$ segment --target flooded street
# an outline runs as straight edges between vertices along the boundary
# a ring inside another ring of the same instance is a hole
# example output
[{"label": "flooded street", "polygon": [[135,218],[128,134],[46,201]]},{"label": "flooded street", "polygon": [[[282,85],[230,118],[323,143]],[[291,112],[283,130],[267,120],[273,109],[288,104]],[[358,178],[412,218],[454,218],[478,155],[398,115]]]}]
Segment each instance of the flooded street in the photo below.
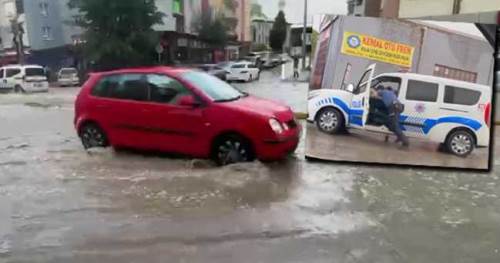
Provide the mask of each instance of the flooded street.
[{"label": "flooded street", "polygon": [[[0,93],[0,262],[250,262],[497,262],[500,258],[500,181],[498,173],[469,173],[415,169],[389,168],[308,162],[304,158],[304,137],[296,153],[283,162],[239,164],[218,168],[209,161],[180,158],[159,154],[117,151],[111,149],[84,151],[73,129],[73,102],[77,89],[53,89],[47,94],[19,95]],[[255,84],[236,84],[251,93],[266,96],[269,86],[254,90],[250,86]],[[287,98],[299,105],[306,97]],[[303,97],[300,86],[290,88]],[[500,162],[495,161],[496,170],[500,169]],[[276,97],[275,90],[268,97]],[[494,149],[500,155],[500,146]]]}]

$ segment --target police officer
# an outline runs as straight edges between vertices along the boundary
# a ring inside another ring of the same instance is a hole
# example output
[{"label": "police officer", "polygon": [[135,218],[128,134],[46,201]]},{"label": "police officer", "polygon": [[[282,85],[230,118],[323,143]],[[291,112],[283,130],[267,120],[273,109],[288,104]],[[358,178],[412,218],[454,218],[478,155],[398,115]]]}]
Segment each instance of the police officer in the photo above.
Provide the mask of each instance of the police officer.
[{"label": "police officer", "polygon": [[402,111],[402,105],[399,101],[395,92],[390,86],[385,88],[378,91],[378,96],[381,98],[388,110],[389,114],[388,126],[390,131],[391,131],[395,134],[397,138],[396,143],[401,142],[404,148],[409,148],[409,141],[402,131],[399,120],[400,120],[400,115]]}]

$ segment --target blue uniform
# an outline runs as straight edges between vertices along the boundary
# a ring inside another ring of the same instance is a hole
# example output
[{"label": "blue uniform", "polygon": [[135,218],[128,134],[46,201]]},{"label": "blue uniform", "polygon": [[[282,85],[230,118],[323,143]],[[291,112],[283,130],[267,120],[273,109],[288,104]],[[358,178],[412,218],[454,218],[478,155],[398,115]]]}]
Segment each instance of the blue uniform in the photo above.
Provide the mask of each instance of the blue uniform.
[{"label": "blue uniform", "polygon": [[394,102],[398,101],[398,99],[395,93],[395,92],[388,90],[385,89],[378,92],[378,93],[387,108],[388,108],[395,103]]}]

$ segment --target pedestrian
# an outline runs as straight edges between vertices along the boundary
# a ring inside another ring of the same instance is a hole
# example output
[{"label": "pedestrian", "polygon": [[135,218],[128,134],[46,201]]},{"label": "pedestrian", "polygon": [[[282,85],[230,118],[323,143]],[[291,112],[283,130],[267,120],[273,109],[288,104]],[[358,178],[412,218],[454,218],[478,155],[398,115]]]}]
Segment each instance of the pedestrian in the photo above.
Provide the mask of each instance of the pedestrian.
[{"label": "pedestrian", "polygon": [[294,71],[293,77],[296,81],[299,77],[299,59],[296,57],[294,57],[293,63],[294,63],[293,65]]},{"label": "pedestrian", "polygon": [[404,148],[409,148],[409,141],[402,131],[400,124],[400,115],[403,110],[403,105],[398,99],[395,91],[389,86],[378,91],[378,95],[382,100],[387,108],[389,113],[389,117],[388,121],[387,126],[391,132],[395,134],[397,138],[396,143],[401,142]]}]

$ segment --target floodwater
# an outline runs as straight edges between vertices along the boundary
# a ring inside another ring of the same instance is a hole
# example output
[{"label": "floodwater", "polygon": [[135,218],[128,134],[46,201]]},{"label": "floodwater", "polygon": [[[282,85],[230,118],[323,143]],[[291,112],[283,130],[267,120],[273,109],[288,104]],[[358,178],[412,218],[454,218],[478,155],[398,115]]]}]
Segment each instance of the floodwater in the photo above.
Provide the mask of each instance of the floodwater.
[{"label": "floodwater", "polygon": [[[110,149],[84,151],[72,128],[74,89],[52,89],[51,94],[17,95],[0,95],[0,262],[497,262],[500,257],[500,187],[498,173],[470,173],[309,162],[304,159],[304,137],[296,153],[283,162],[238,164],[220,168],[205,160],[194,160],[159,154],[118,151]],[[500,162],[495,160],[495,169],[499,169]]]}]

